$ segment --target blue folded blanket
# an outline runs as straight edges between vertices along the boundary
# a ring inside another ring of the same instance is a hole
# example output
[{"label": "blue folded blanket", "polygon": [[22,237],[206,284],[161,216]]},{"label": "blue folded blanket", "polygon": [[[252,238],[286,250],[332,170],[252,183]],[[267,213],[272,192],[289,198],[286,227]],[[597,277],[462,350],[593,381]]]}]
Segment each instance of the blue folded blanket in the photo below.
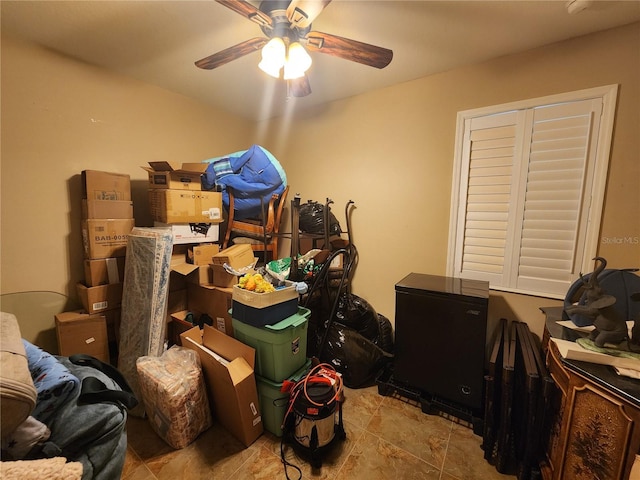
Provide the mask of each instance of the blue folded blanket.
[{"label": "blue folded blanket", "polygon": [[80,388],[80,382],[70,371],[53,356],[23,339],[27,357],[29,370],[37,392],[37,399],[35,407],[31,415],[42,423],[47,424],[59,406],[65,403],[72,394],[76,388]]},{"label": "blue folded blanket", "polygon": [[203,178],[203,187],[208,190],[218,187],[222,190],[224,207],[228,210],[229,206],[229,195],[227,190],[228,186],[234,190],[234,195],[235,218],[239,220],[259,216],[262,211],[262,206],[268,204],[273,193],[282,194],[287,185],[286,173],[277,159],[266,149],[258,145],[253,145],[247,150],[235,152],[221,157],[212,158],[204,161],[209,164]]}]

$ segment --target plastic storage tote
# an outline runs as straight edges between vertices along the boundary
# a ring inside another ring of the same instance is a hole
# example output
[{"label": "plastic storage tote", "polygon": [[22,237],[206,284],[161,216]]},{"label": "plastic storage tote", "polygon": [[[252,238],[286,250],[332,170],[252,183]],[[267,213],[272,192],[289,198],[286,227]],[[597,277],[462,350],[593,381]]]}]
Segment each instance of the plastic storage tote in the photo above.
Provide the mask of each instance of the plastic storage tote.
[{"label": "plastic storage tote", "polygon": [[[260,406],[263,424],[265,429],[270,432],[279,437],[283,436],[282,425],[289,401],[289,394],[280,391],[284,382],[274,382],[256,374],[256,380]],[[308,359],[302,368],[286,379],[296,383],[302,379],[308,372],[311,366],[311,359]]]},{"label": "plastic storage tote", "polygon": [[252,347],[256,350],[255,374],[275,382],[281,382],[287,378],[303,366],[306,361],[308,320],[310,316],[310,310],[299,306],[297,313],[275,324],[262,327],[254,327],[238,320],[231,315],[235,338],[243,343]]}]

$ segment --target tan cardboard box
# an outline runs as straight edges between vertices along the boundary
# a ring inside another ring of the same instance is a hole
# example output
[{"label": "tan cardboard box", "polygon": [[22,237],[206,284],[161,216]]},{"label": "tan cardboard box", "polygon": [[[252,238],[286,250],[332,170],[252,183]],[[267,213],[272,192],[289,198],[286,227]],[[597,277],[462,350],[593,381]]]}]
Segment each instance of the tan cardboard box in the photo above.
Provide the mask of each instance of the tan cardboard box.
[{"label": "tan cardboard box", "polygon": [[187,290],[186,288],[182,290],[169,291],[167,299],[167,312],[169,315],[173,313],[185,310],[188,308],[187,294]]},{"label": "tan cardboard box", "polygon": [[123,283],[103,285],[92,287],[88,287],[81,283],[77,283],[77,292],[83,306],[88,313],[92,314],[121,307],[122,301]]},{"label": "tan cardboard box", "polygon": [[187,289],[188,309],[198,316],[204,313],[208,314],[213,320],[214,328],[230,336],[233,336],[233,328],[232,319],[229,311],[232,307],[232,289],[201,285],[189,284]]},{"label": "tan cardboard box", "polygon": [[90,287],[113,283],[122,283],[124,280],[125,257],[110,257],[112,258],[92,259],[84,259],[85,284]]},{"label": "tan cardboard box", "polygon": [[213,256],[212,260],[214,265],[222,265],[225,263],[235,270],[238,270],[246,267],[250,265],[254,262],[254,254],[250,245],[246,244],[237,244],[222,250],[217,254]]},{"label": "tan cardboard box", "polygon": [[222,425],[246,446],[250,445],[263,433],[263,424],[260,413],[256,381],[254,373],[255,353],[254,349],[206,325],[201,331],[197,326],[180,335],[182,346],[198,352],[205,377],[208,395],[213,411]]},{"label": "tan cardboard box", "polygon": [[196,270],[187,276],[187,282],[203,286],[213,286],[212,272],[211,265],[207,265],[195,266]]},{"label": "tan cardboard box", "polygon": [[171,224],[198,223],[219,223],[223,222],[222,211],[222,196],[221,192],[203,191],[156,189],[149,189],[148,193],[149,197],[150,212],[154,221]]},{"label": "tan cardboard box", "polygon": [[82,221],[82,228],[84,255],[85,259],[94,259],[116,257],[124,257],[126,254],[126,248],[129,234],[135,225],[134,219],[90,219]]},{"label": "tan cardboard box", "polygon": [[212,285],[212,280],[210,266],[208,265],[199,266],[187,262],[188,245],[174,245],[171,260],[171,271],[177,273],[185,278],[187,283],[194,283],[198,285]]},{"label": "tan cardboard box", "polygon": [[167,331],[168,339],[170,345],[177,345],[182,346],[180,335],[194,327],[194,325],[187,321],[186,317],[189,312],[187,309],[180,311],[171,313]]},{"label": "tan cardboard box", "polygon": [[182,163],[182,165],[177,165],[170,162],[162,161],[157,162],[149,162],[150,167],[141,167],[148,172],[149,184],[149,188],[158,189],[164,189],[201,190],[201,176],[206,170],[209,164],[205,163]]},{"label": "tan cardboard box", "polygon": [[64,312],[55,315],[56,332],[58,341],[59,352],[61,356],[69,356],[75,354],[85,354],[93,356],[105,362],[110,363],[108,342],[107,323],[104,315],[95,315],[84,313],[80,310],[76,311]]},{"label": "tan cardboard box", "polygon": [[209,265],[213,263],[212,258],[215,255],[220,252],[220,248],[218,244],[208,243],[207,244],[193,245],[189,246],[187,250],[187,261],[192,264],[201,266],[204,265]]},{"label": "tan cardboard box", "polygon": [[232,287],[238,283],[238,276],[228,273],[225,269],[223,265],[217,265],[213,264],[215,265],[211,265],[212,273],[212,284],[219,287],[228,288]]},{"label": "tan cardboard box", "polygon": [[97,200],[131,200],[131,191],[130,176],[126,174],[90,170],[86,170],[81,172],[83,193],[83,198]]},{"label": "tan cardboard box", "polygon": [[186,276],[172,270],[169,276],[169,292],[181,290],[186,290],[187,286]]},{"label": "tan cardboard box", "polygon": [[81,205],[82,209],[82,219],[129,219],[133,218],[133,202],[126,200],[104,200],[82,199]]}]

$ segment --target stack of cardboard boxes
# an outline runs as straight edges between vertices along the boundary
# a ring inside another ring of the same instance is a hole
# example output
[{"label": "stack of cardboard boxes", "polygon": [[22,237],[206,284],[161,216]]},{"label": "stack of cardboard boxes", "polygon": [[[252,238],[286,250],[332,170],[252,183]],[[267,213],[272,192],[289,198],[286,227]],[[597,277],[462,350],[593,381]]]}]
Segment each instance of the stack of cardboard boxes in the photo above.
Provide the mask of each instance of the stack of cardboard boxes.
[{"label": "stack of cardboard boxes", "polygon": [[198,352],[205,377],[209,400],[219,421],[247,447],[263,432],[255,377],[253,371],[256,353],[253,349],[234,339],[229,311],[231,307],[231,288],[237,281],[237,277],[229,274],[222,267],[223,262],[238,270],[254,262],[253,253],[249,245],[219,251],[219,223],[223,222],[221,192],[202,191],[200,177],[208,165],[203,163],[174,166],[166,162],[149,162],[150,167],[143,167],[149,174],[149,200],[154,226],[170,228],[173,234],[173,249],[168,304],[168,339],[170,344],[179,344]]},{"label": "stack of cardboard boxes", "polygon": [[188,291],[191,286],[211,286],[213,282],[211,266],[213,256],[219,252],[219,224],[223,221],[222,208],[222,196],[220,192],[202,190],[201,177],[207,167],[207,163],[184,163],[178,166],[165,161],[149,162],[149,167],[142,167],[148,174],[148,195],[151,214],[156,227],[170,228],[173,236],[173,246],[168,304],[168,339],[170,344],[179,344],[179,333],[194,325],[186,321],[173,320],[171,314],[189,309]]},{"label": "stack of cardboard boxes", "polygon": [[134,226],[133,207],[129,175],[116,173],[86,170],[82,172],[82,228],[84,263],[84,282],[77,283],[77,293],[85,310],[60,313],[55,319],[60,354],[66,356],[78,353],[87,353],[108,362],[115,359],[117,352],[117,343],[124,276],[124,267],[128,235]]},{"label": "stack of cardboard boxes", "polygon": [[214,254],[208,258],[209,264],[207,270],[210,276],[208,283],[203,282],[203,274],[192,273],[187,277],[186,304],[182,309],[170,311],[171,317],[170,331],[174,332],[176,344],[181,332],[185,331],[194,325],[187,320],[187,316],[196,321],[204,315],[210,320],[210,325],[229,336],[234,336],[231,314],[233,286],[238,282],[238,277],[227,272],[224,267],[224,263],[236,271],[243,271],[255,264],[255,258],[250,245],[235,245]]}]

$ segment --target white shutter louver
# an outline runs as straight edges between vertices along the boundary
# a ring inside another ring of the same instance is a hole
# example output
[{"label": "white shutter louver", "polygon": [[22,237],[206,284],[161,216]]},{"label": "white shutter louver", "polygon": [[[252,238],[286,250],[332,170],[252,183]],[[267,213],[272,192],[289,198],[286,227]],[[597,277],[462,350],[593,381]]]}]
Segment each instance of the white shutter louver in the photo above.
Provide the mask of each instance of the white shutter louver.
[{"label": "white shutter louver", "polygon": [[575,250],[584,244],[579,237],[582,210],[581,206],[584,195],[591,134],[594,119],[598,119],[600,115],[594,115],[591,100],[534,109],[531,131],[531,139],[518,264],[517,288],[538,289],[543,285],[549,292],[566,293],[567,285],[575,277],[574,266],[580,253]]}]

